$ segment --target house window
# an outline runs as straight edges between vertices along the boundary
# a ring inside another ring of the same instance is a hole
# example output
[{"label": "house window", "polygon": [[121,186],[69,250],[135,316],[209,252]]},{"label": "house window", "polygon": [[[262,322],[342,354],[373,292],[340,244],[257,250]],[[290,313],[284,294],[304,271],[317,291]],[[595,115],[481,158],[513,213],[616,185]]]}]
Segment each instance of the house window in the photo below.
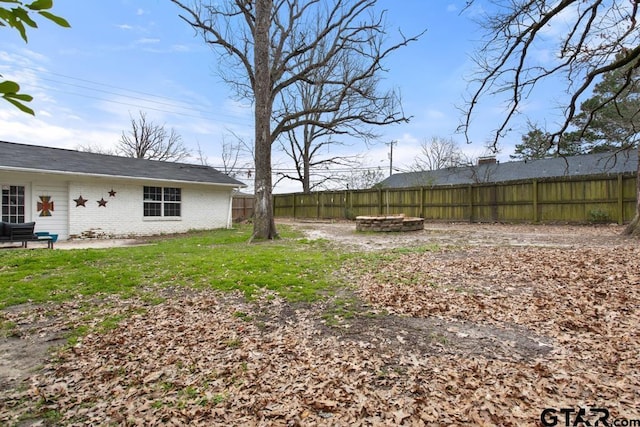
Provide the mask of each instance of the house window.
[{"label": "house window", "polygon": [[145,186],[143,192],[143,213],[144,217],[181,217],[181,188],[165,187],[157,187]]},{"label": "house window", "polygon": [[1,208],[2,212],[2,221],[12,223],[25,223],[25,186],[2,185],[2,204]]},{"label": "house window", "polygon": [[181,216],[181,188],[175,188],[165,187],[163,193],[164,197],[163,216]]}]

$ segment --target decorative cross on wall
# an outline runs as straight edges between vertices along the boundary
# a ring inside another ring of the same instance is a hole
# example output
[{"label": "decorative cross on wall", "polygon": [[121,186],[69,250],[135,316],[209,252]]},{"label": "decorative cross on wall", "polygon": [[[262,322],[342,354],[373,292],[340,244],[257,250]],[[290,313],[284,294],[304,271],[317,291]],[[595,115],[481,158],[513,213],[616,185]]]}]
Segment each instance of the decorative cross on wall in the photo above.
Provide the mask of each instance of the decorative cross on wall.
[{"label": "decorative cross on wall", "polygon": [[54,203],[51,199],[51,196],[39,196],[40,200],[37,203],[37,210],[40,212],[38,216],[43,217],[52,216],[51,212],[54,211]]}]

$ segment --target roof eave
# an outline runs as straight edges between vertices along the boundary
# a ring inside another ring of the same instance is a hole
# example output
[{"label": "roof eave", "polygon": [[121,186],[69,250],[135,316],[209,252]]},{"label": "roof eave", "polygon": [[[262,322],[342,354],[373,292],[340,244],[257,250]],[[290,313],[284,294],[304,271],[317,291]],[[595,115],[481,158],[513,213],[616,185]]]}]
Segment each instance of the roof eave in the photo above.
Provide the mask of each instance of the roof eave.
[{"label": "roof eave", "polygon": [[103,174],[80,172],[76,172],[53,170],[30,168],[25,168],[6,166],[0,166],[0,170],[14,171],[19,172],[43,174],[53,174],[65,176],[82,176],[86,177],[118,179],[142,181],[149,182],[155,182],[159,181],[168,182],[188,184],[196,184],[227,187],[234,188],[244,188],[248,186],[242,183],[238,184],[230,183],[223,183],[207,181],[181,180],[162,178],[138,177],[134,176],[120,175]]}]

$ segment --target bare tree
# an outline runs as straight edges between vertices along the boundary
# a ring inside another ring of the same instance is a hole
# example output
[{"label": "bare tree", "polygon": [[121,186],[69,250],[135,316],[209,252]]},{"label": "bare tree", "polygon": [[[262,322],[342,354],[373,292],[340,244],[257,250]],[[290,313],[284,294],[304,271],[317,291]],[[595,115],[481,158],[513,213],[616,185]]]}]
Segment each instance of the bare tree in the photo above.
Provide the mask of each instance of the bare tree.
[{"label": "bare tree", "polygon": [[118,154],[115,149],[111,148],[105,148],[97,144],[86,143],[88,144],[80,144],[76,146],[76,150],[86,152],[108,155],[117,156]]},{"label": "bare tree", "polygon": [[[251,149],[242,138],[232,132],[231,138],[227,135],[223,136],[221,156],[222,164],[222,170],[228,175],[246,183],[248,188],[252,188],[254,164],[253,155]],[[251,156],[249,161],[247,155]]]},{"label": "bare tree", "polygon": [[[273,213],[271,156],[273,143],[282,133],[312,121],[307,115],[308,111],[290,111],[287,117],[281,116],[271,129],[272,112],[286,111],[277,104],[282,101],[281,94],[297,82],[304,81],[311,83],[316,71],[325,67],[334,58],[344,54],[357,55],[364,65],[360,73],[335,76],[336,95],[343,99],[362,80],[376,70],[381,69],[381,61],[394,50],[416,39],[403,37],[401,42],[387,49],[382,46],[382,38],[375,35],[385,35],[384,12],[376,16],[374,8],[378,0],[236,0],[224,2],[193,1],[189,6],[186,1],[171,0],[185,12],[181,17],[198,32],[211,47],[217,50],[222,60],[221,75],[234,89],[239,97],[250,99],[254,102],[255,118],[255,181],[256,203],[253,238],[271,239],[277,236]],[[308,53],[321,45],[326,46],[316,58]]]},{"label": "bare tree", "polygon": [[[240,155],[241,150],[240,149],[239,144],[231,142],[223,135],[222,140],[220,156],[222,163],[221,172],[227,175],[235,178],[240,172],[240,166],[241,162]],[[200,164],[208,166],[211,166],[207,157],[201,147],[199,143],[197,145],[197,158]]]},{"label": "bare tree", "polygon": [[[249,161],[246,156],[247,152],[251,153],[247,148],[246,142],[231,131],[232,136],[231,140],[228,135],[223,135],[221,144],[220,159],[223,166],[216,166],[220,171],[229,176],[241,181],[246,184],[247,188],[251,187],[254,167],[253,160]],[[197,147],[197,154],[196,158],[200,164],[207,166],[212,166],[198,142]]]},{"label": "bare tree", "polygon": [[[403,114],[399,93],[395,90],[380,91],[380,74],[385,70],[381,68],[371,68],[369,64],[347,48],[329,59],[324,67],[313,70],[306,79],[298,81],[280,93],[281,101],[280,110],[274,112],[274,120],[284,125],[286,132],[280,140],[281,148],[295,165],[296,175],[288,177],[302,184],[303,192],[307,193],[311,191],[311,176],[316,168],[329,168],[333,166],[355,166],[357,159],[337,154],[331,156],[323,155],[334,145],[348,145],[345,141],[348,137],[353,137],[368,143],[380,137],[372,128],[379,126],[408,122],[409,118]],[[319,43],[316,47],[308,52],[305,61],[310,62],[327,56],[326,51],[330,48],[323,43]],[[351,78],[343,76],[361,76],[360,80],[354,80],[354,84],[344,89],[342,82]],[[315,32],[320,32],[325,22],[317,21]],[[382,37],[383,33],[377,33],[375,37]],[[297,113],[301,111],[305,113],[301,116]]]},{"label": "bare tree", "polygon": [[[506,94],[509,105],[504,119],[494,133],[494,147],[507,130],[514,117],[518,113],[523,100],[544,81],[555,76],[564,76],[568,95],[565,105],[563,122],[556,131],[550,134],[550,143],[557,146],[563,134],[569,129],[579,108],[580,100],[593,89],[597,81],[607,73],[617,70],[625,70],[621,84],[616,91],[598,100],[598,105],[592,105],[592,111],[596,112],[616,103],[618,98],[624,96],[627,88],[634,85],[633,72],[640,67],[640,30],[638,16],[640,2],[633,0],[512,0],[495,2],[496,12],[485,18],[484,24],[488,37],[476,56],[479,72],[476,81],[477,85],[468,101],[465,118],[461,127],[469,141],[468,130],[481,98],[491,95]],[[625,232],[640,236],[640,172],[639,174],[636,216]],[[552,61],[545,63],[539,62],[536,52],[542,44],[556,55]],[[595,114],[591,114],[581,125],[579,132],[586,133]],[[555,37],[549,37],[550,29],[557,29]],[[469,0],[466,7],[472,7],[477,1]]]},{"label": "bare tree", "polygon": [[453,139],[449,138],[432,137],[430,140],[424,140],[421,144],[421,151],[416,157],[413,165],[409,168],[415,172],[443,169],[449,167],[455,167],[467,164],[464,154],[458,145]]},{"label": "bare tree", "polygon": [[140,110],[138,119],[131,117],[131,129],[128,135],[124,130],[116,149],[119,154],[128,157],[142,158],[163,161],[172,161],[177,162],[190,156],[190,152],[183,145],[180,136],[172,128],[168,133],[163,125],[157,125],[147,119],[146,114]]},{"label": "bare tree", "polygon": [[300,133],[291,131],[287,140],[289,147],[282,141],[283,149],[288,157],[293,160],[294,168],[286,172],[279,172],[279,181],[286,179],[301,182],[304,193],[308,193],[318,188],[324,188],[331,182],[340,181],[344,178],[339,174],[334,175],[330,173],[332,167],[349,168],[356,168],[359,164],[359,155],[349,155],[321,156],[321,149],[337,143],[331,137],[318,143],[315,136],[310,134],[319,129],[311,125],[305,125]]},{"label": "bare tree", "polygon": [[385,170],[380,167],[376,168],[371,168],[357,169],[345,174],[342,179],[346,184],[346,188],[352,190],[367,189],[375,187],[386,178]]},{"label": "bare tree", "polygon": [[197,142],[197,147],[196,158],[201,165],[206,166],[210,166],[208,159],[208,158],[202,149],[199,142]]}]

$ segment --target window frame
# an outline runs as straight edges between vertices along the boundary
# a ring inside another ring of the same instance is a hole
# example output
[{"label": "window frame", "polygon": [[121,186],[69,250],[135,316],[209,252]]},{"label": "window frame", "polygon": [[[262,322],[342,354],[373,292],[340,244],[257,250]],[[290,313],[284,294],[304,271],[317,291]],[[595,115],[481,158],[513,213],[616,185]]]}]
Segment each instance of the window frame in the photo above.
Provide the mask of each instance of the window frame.
[{"label": "window frame", "polygon": [[162,219],[175,220],[180,220],[182,217],[182,187],[143,186],[143,219],[148,220],[158,220]]},{"label": "window frame", "polygon": [[26,222],[26,204],[27,200],[26,193],[26,187],[22,185],[2,184],[1,188],[0,205],[0,218],[2,222],[15,223],[22,223]]}]

